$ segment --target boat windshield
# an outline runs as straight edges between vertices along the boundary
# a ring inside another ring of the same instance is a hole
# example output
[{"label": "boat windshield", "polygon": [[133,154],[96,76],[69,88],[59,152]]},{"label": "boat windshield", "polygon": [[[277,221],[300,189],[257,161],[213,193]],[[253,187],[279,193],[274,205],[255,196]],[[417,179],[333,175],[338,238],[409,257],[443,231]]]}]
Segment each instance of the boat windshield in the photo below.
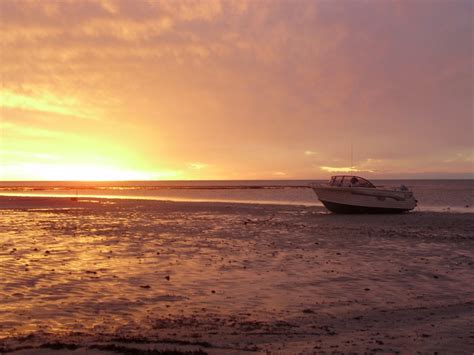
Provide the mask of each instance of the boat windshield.
[{"label": "boat windshield", "polygon": [[365,179],[357,176],[333,176],[329,182],[330,187],[331,186],[344,187],[358,187],[371,188],[375,188],[375,187],[372,183]]}]

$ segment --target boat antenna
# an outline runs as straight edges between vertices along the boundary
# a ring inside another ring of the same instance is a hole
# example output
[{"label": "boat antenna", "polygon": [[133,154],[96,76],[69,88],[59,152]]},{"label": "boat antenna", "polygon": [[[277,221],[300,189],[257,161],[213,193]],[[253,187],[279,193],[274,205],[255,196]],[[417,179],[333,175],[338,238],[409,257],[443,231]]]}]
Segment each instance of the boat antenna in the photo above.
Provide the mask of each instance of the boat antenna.
[{"label": "boat antenna", "polygon": [[353,144],[351,139],[351,153],[350,160],[351,158],[350,165],[350,171],[352,174],[353,168]]}]

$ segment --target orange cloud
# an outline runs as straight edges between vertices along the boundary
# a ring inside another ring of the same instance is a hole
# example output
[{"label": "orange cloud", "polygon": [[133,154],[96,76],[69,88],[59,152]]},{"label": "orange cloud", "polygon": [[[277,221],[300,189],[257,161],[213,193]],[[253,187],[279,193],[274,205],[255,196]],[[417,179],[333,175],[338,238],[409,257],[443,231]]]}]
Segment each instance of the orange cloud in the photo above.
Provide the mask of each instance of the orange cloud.
[{"label": "orange cloud", "polygon": [[[428,7],[420,0],[411,1],[409,6],[390,3],[370,4],[362,2],[214,1],[64,1],[52,2],[3,0],[0,16],[1,68],[1,119],[4,127],[0,144],[2,150],[53,155],[83,164],[97,155],[101,159],[91,162],[125,170],[182,172],[176,178],[274,177],[276,167],[290,176],[303,178],[324,175],[331,169],[344,169],[350,147],[348,142],[353,138],[358,160],[357,169],[382,173],[447,170],[457,173],[471,172],[473,168],[462,159],[454,159],[456,153],[472,151],[472,68],[470,3],[466,2],[436,4]],[[24,137],[34,137],[34,133],[61,132],[49,141],[36,137],[31,143]],[[189,162],[209,162],[205,169],[190,168]],[[13,163],[10,154],[3,162]]]}]

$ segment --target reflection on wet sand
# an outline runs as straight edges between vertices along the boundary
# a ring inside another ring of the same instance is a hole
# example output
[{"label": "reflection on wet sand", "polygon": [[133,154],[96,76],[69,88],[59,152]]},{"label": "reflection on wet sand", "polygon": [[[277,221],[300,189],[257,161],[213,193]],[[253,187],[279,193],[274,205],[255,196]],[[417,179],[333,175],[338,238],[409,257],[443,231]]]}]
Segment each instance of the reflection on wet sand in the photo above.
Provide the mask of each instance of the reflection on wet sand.
[{"label": "reflection on wet sand", "polygon": [[74,203],[66,199],[0,198],[0,289],[0,342],[6,350],[19,348],[21,338],[32,334],[32,344],[56,341],[90,343],[121,338],[145,337],[148,343],[170,338],[182,341],[206,342],[209,351],[246,350],[276,351],[280,348],[291,352],[323,350],[338,351],[402,351],[415,348],[423,351],[473,348],[474,293],[472,289],[474,250],[472,214],[415,213],[387,216],[340,216],[322,213],[321,207],[273,206],[208,203],[180,203],[149,201],[91,199]]}]

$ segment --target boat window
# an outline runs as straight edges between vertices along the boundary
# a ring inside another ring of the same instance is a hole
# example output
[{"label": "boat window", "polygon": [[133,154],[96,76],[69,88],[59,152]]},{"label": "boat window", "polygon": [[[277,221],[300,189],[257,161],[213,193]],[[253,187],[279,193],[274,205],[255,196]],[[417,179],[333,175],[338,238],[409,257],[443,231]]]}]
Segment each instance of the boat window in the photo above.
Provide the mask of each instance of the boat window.
[{"label": "boat window", "polygon": [[343,177],[341,176],[337,176],[336,178],[335,176],[334,186],[341,186],[342,184]]},{"label": "boat window", "polygon": [[350,186],[360,186],[359,181],[359,179],[357,177],[353,176],[350,179]]},{"label": "boat window", "polygon": [[334,176],[330,179],[329,184],[330,186],[347,187],[358,187],[371,188],[375,188],[375,186],[369,181],[363,178],[357,176],[347,175],[345,176]]},{"label": "boat window", "polygon": [[356,186],[370,188],[375,188],[375,186],[370,182],[362,178],[358,177],[358,185]]},{"label": "boat window", "polygon": [[342,182],[341,186],[347,187],[351,186],[351,176],[344,176]]}]

